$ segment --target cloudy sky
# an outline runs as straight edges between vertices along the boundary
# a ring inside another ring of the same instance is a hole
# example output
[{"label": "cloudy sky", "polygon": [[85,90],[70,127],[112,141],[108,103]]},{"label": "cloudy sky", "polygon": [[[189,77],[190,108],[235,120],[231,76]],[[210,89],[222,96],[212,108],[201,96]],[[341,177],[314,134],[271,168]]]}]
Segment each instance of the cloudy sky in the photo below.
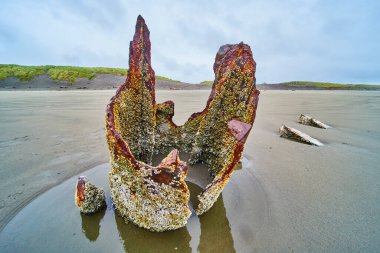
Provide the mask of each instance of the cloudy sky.
[{"label": "cloudy sky", "polygon": [[276,82],[296,80],[326,81],[348,83],[380,83],[380,1],[354,0],[290,0],[194,1],[92,0],[2,0],[0,11],[0,63],[11,63],[29,65],[62,65],[128,67],[128,46],[133,34],[136,19],[139,13],[145,18],[151,32],[152,50],[152,63],[156,74],[187,82],[196,83],[205,80],[213,80],[212,66],[216,52],[221,45],[235,43],[243,41],[251,46],[257,65],[256,77],[258,82]]}]

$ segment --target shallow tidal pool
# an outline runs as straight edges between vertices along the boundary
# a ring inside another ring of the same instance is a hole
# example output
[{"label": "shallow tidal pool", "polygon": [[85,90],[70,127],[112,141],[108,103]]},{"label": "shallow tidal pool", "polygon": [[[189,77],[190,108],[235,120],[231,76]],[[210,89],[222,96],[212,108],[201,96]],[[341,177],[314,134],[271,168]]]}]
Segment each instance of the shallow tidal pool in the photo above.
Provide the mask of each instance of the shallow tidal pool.
[{"label": "shallow tidal pool", "polygon": [[[94,183],[104,188],[107,196],[107,208],[93,215],[84,215],[80,213],[74,202],[76,176],[49,190],[35,199],[18,213],[6,226],[0,235],[0,246],[1,252],[236,252],[235,246],[240,249],[249,248],[250,240],[242,240],[234,241],[234,231],[230,229],[233,222],[248,234],[254,233],[261,223],[260,215],[263,214],[265,206],[255,205],[258,199],[262,199],[261,192],[249,172],[243,169],[235,171],[223,194],[208,212],[198,217],[194,212],[188,221],[187,226],[173,231],[153,232],[140,228],[131,223],[127,223],[115,211],[113,207],[108,184],[108,178],[109,164],[102,164],[83,173]],[[194,183],[192,167],[189,167],[189,181],[187,181],[191,195],[191,205],[195,205],[197,196],[203,188]],[[248,166],[252,163],[244,157],[242,166]],[[244,225],[239,224],[242,220]]]}]

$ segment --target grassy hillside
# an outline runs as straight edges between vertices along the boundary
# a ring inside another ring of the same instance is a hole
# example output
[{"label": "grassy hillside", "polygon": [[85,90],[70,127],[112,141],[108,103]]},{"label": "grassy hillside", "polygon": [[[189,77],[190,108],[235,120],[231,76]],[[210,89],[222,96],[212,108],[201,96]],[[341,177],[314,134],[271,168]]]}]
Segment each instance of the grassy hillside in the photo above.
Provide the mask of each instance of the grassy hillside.
[{"label": "grassy hillside", "polygon": [[292,82],[279,83],[282,85],[295,87],[300,86],[315,87],[329,89],[379,89],[380,87],[379,85],[375,85],[355,84],[346,84],[332,83],[320,82],[300,81],[290,81]]},{"label": "grassy hillside", "polygon": [[[356,84],[346,84],[332,83],[322,82],[300,81],[290,81],[292,82],[287,82],[275,84],[273,85],[277,86],[279,85],[284,87],[285,88],[290,87],[288,88],[293,88],[308,87],[313,88],[332,89],[343,89],[345,90],[350,89],[354,90],[363,89],[380,89],[380,85],[376,85]],[[202,81],[204,82],[200,82],[200,84],[207,85],[212,85],[214,81]],[[272,84],[268,84],[264,83],[265,84],[257,84],[260,85],[264,85],[269,88]]]},{"label": "grassy hillside", "polygon": [[207,85],[212,85],[213,83],[213,81],[203,81],[201,82],[200,83],[200,84]]},{"label": "grassy hillside", "polygon": [[[51,79],[56,80],[66,81],[70,83],[74,83],[78,78],[86,78],[90,80],[96,77],[97,74],[109,74],[122,76],[127,74],[128,69],[119,68],[97,67],[85,67],[63,66],[54,66],[50,65],[42,66],[25,66],[9,64],[0,64],[0,80],[6,79],[10,77],[16,77],[23,81],[28,81],[32,80],[36,76],[45,74],[49,75]],[[165,77],[160,76],[156,76],[156,79],[162,80],[175,81]]]},{"label": "grassy hillside", "polygon": [[[74,83],[79,78],[84,78],[91,80],[99,74],[109,74],[121,76],[126,75],[128,70],[123,68],[93,67],[58,66],[49,65],[43,66],[25,66],[10,64],[0,64],[0,81],[12,77],[16,77],[23,81],[31,81],[35,76],[47,74],[53,80],[67,81],[70,84]],[[323,82],[297,81],[293,81],[291,82],[287,82],[275,84],[275,86],[279,86],[287,89],[295,89],[304,87],[322,89],[343,89],[345,90],[350,89],[354,90],[363,89],[378,90],[380,89],[380,85],[350,84],[329,83]],[[160,76],[156,76],[156,80],[175,81],[169,78]],[[212,85],[214,81],[204,81],[199,84],[206,85]],[[270,88],[271,84],[266,84],[264,85]]]}]

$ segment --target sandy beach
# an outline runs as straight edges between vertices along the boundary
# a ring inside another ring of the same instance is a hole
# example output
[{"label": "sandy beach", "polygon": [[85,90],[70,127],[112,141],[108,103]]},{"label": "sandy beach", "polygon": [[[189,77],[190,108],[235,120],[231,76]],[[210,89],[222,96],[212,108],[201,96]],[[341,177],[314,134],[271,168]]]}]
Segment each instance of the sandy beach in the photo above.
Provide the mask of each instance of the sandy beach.
[{"label": "sandy beach", "polygon": [[[261,91],[256,122],[244,149],[244,155],[250,164],[243,168],[252,178],[241,177],[237,172],[223,193],[223,201],[233,240],[232,247],[238,252],[376,252],[380,246],[380,183],[379,157],[380,143],[380,93],[364,91]],[[0,232],[19,210],[41,193],[76,175],[96,166],[109,162],[104,122],[106,104],[114,94],[114,90],[100,91],[0,91]],[[180,91],[156,90],[157,102],[173,100],[175,104],[174,123],[183,124],[191,114],[204,108],[209,92],[204,90]],[[323,147],[310,146],[278,137],[278,130],[282,123],[298,129],[325,143]],[[332,126],[332,129],[325,130],[298,124],[297,119],[301,113],[313,116]],[[255,184],[253,197],[243,196],[238,204],[233,200],[251,184]],[[256,225],[255,230],[247,229],[246,221]],[[241,213],[238,208],[253,211]]]}]

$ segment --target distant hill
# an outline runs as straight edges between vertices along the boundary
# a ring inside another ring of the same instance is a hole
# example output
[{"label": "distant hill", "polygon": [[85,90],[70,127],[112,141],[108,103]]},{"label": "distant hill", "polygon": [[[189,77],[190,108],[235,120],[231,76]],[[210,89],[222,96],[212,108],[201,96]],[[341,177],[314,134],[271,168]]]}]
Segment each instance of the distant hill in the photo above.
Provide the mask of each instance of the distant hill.
[{"label": "distant hill", "polygon": [[[85,89],[94,90],[115,89],[124,83],[128,70],[121,68],[95,67],[56,66],[49,65],[43,66],[26,66],[7,64],[0,64],[0,90],[66,90]],[[165,77],[156,75],[156,88],[166,90],[210,89],[210,87],[198,84],[188,84]]]},{"label": "distant hill", "polygon": [[257,86],[262,88],[261,89],[278,89],[299,90],[380,90],[380,85],[353,84],[345,84],[333,83],[321,82],[301,81],[293,81],[289,82],[280,83],[272,84],[260,84]]},{"label": "distant hill", "polygon": [[[0,64],[0,90],[66,90],[85,89],[94,90],[115,89],[124,83],[128,70],[121,68],[95,67],[57,66],[50,65],[42,66],[25,66],[10,64]],[[329,83],[304,81],[294,81],[274,84],[257,84],[258,90],[380,90],[380,85],[348,84]],[[156,76],[156,89],[161,90],[210,90],[214,81],[204,81],[198,84],[193,84],[185,83],[161,76]]]},{"label": "distant hill", "polygon": [[[269,84],[265,83],[261,84],[257,84],[257,88],[260,90],[380,90],[380,85],[356,84],[346,84],[334,83],[322,82],[300,81],[292,81],[288,82]],[[199,84],[206,85],[212,85],[214,81],[204,81]]]},{"label": "distant hill", "polygon": [[[47,74],[52,80],[65,81],[71,83],[76,82],[78,78],[85,78],[91,80],[99,74],[109,74],[119,76],[126,76],[128,71],[127,69],[120,68],[98,67],[87,67],[65,66],[55,66],[51,65],[39,66],[26,66],[10,64],[0,64],[0,80],[4,80],[10,77],[16,77],[20,79],[20,81],[31,81],[35,76]],[[160,80],[171,81],[176,81],[169,78],[164,77],[160,76],[156,76],[156,79]]]}]

